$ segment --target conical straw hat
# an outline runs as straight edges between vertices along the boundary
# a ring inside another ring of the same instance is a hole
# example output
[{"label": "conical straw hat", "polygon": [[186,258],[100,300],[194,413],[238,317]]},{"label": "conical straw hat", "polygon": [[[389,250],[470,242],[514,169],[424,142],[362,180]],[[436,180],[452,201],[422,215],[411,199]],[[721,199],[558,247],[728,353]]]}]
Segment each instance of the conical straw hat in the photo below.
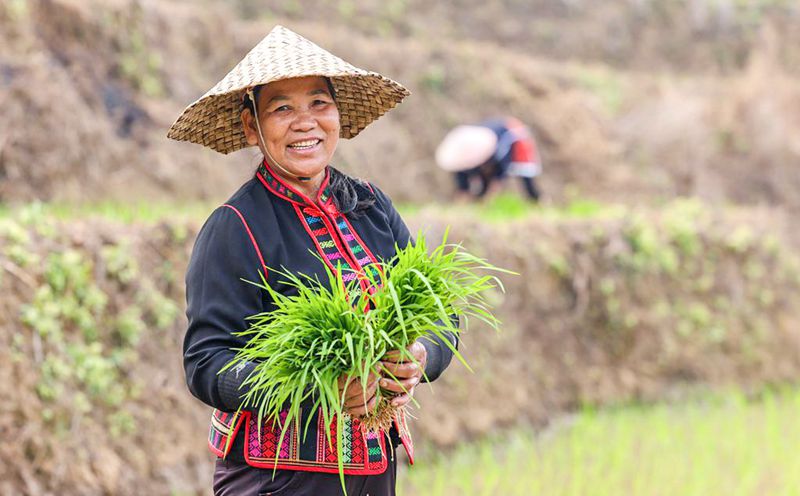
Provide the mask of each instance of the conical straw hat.
[{"label": "conical straw hat", "polygon": [[352,138],[372,122],[401,102],[410,92],[398,83],[379,74],[355,67],[299,35],[282,26],[277,26],[255,47],[218,83],[198,100],[186,108],[171,127],[167,135],[171,139],[201,144],[224,154],[238,150],[247,146],[240,118],[243,92],[251,87],[289,78],[312,76],[323,76],[329,78],[336,92],[336,102],[340,115],[341,130],[339,135],[343,138]]},{"label": "conical straw hat", "polygon": [[474,168],[486,162],[495,152],[498,140],[497,136],[494,131],[486,127],[471,125],[461,125],[450,131],[437,148],[435,155],[435,159],[440,168],[450,172],[456,172]]}]

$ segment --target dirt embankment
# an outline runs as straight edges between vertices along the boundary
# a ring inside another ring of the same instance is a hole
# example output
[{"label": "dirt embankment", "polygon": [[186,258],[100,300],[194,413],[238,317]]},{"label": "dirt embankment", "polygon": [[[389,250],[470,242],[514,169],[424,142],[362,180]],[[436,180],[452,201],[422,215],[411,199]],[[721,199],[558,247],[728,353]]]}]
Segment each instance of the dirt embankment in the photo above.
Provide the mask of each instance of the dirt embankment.
[{"label": "dirt embankment", "polygon": [[28,0],[0,4],[0,100],[4,109],[0,127],[0,202],[33,200],[87,201],[108,199],[125,200],[156,198],[205,198],[209,196],[208,184],[217,183],[230,190],[242,176],[226,181],[221,173],[207,178],[211,183],[193,180],[210,169],[209,155],[197,150],[186,153],[184,147],[168,145],[163,134],[179,110],[176,100],[187,104],[196,98],[200,87],[213,84],[213,78],[223,70],[218,63],[229,64],[235,41],[221,16],[210,7],[199,13],[187,4],[126,1]]},{"label": "dirt embankment", "polygon": [[522,53],[533,53],[552,60],[573,60],[606,64],[619,68],[659,72],[694,73],[736,72],[747,64],[754,51],[762,26],[770,23],[785,41],[778,54],[781,65],[796,72],[800,58],[800,31],[796,28],[800,15],[800,6],[791,1],[759,0],[683,0],[668,2],[653,0],[610,0],[598,3],[585,0],[562,1],[544,0],[499,0],[488,4],[480,0],[460,0],[456,6],[446,3],[432,4],[424,0],[349,1],[304,0],[300,9],[299,2],[282,2],[266,6],[259,0],[237,0],[237,14],[245,18],[257,18],[265,15],[295,21],[310,20],[348,26],[349,30],[375,38],[469,40],[500,46]]},{"label": "dirt embankment", "polygon": [[[234,3],[137,0],[16,0],[0,4],[0,101],[4,110],[0,131],[0,202],[20,202],[32,200],[224,199],[255,168],[252,150],[225,157],[193,146],[168,142],[163,135],[178,113],[214,83],[276,23],[283,23],[358,65],[382,72],[408,86],[414,95],[352,142],[342,142],[335,163],[357,176],[384,178],[389,193],[398,200],[421,202],[447,198],[451,189],[450,178],[435,168],[432,159],[436,144],[452,125],[501,114],[514,114],[532,125],[540,140],[545,163],[543,188],[550,202],[576,196],[650,203],[686,194],[724,202],[800,206],[800,178],[797,174],[800,96],[796,68],[797,12],[767,5],[749,10],[729,2],[690,2],[661,9],[662,2],[606,2],[600,10],[548,5],[505,2],[491,8],[463,8],[454,20],[448,11],[415,2],[325,2],[299,10],[293,1],[258,9],[246,0]],[[615,57],[598,39],[619,39]],[[614,35],[587,28],[601,25],[619,26]],[[714,63],[715,57],[735,59],[733,63]],[[694,20],[688,25],[678,23],[688,15]],[[688,66],[705,69],[690,74]]]},{"label": "dirt embankment", "polygon": [[[280,19],[273,21],[240,21],[222,7],[209,4],[201,11],[179,1],[165,2],[37,0],[0,8],[0,39],[8,40],[11,49],[0,52],[4,77],[0,79],[0,98],[6,109],[0,151],[0,201],[135,199],[139,198],[182,199],[213,198],[221,201],[255,168],[252,149],[226,158],[195,146],[168,142],[163,135],[177,114],[215,82]],[[533,124],[538,130],[553,171],[546,180],[556,192],[563,183],[576,179],[587,185],[599,180],[610,183],[608,170],[614,170],[613,149],[593,112],[584,107],[580,92],[559,86],[553,74],[538,74],[534,58],[525,64],[495,48],[472,44],[426,43],[408,39],[376,38],[352,33],[348,28],[287,20],[290,26],[354,63],[382,71],[408,85],[416,97],[366,131],[361,139],[342,143],[335,163],[356,175],[385,178],[391,193],[400,200],[426,201],[450,192],[450,179],[432,164],[433,150],[449,127],[462,122],[510,112]],[[586,157],[610,163],[603,174],[595,174]],[[477,80],[473,74],[494,63],[496,69]]]},{"label": "dirt embankment", "polygon": [[[498,224],[425,210],[408,219],[413,229],[425,225],[433,238],[451,223],[450,240],[462,240],[469,249],[523,275],[503,278],[508,293],[495,295],[504,330],[497,336],[476,325],[460,346],[476,373],[470,374],[456,363],[435,386],[433,395],[424,387],[419,393],[423,407],[413,425],[417,438],[442,446],[518,422],[542,423],[579,405],[664,398],[686,385],[759,387],[796,378],[800,370],[797,298],[800,290],[800,263],[782,235],[787,227],[775,212],[718,214],[692,202],[678,202],[657,213],[628,212],[622,216],[584,219],[529,218]],[[0,492],[11,494],[190,494],[208,491],[211,466],[204,444],[209,410],[190,396],[183,382],[180,344],[184,330],[182,276],[198,223],[176,222],[134,226],[98,220],[55,223],[35,207],[0,223],[0,288],[5,296],[0,304],[0,378],[8,387],[0,389],[0,430],[9,441],[0,445]]]}]

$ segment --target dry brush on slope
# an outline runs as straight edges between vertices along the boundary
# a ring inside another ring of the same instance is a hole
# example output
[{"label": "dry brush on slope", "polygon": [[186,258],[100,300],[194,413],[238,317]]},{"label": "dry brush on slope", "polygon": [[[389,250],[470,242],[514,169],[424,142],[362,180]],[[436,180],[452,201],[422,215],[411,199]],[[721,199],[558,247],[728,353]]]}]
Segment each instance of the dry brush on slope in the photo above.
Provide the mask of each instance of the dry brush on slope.
[{"label": "dry brush on slope", "polygon": [[[449,178],[432,163],[435,146],[453,124],[509,113],[531,124],[539,137],[545,164],[542,186],[547,200],[557,203],[576,194],[597,199],[618,198],[648,204],[681,195],[696,195],[723,202],[799,206],[797,162],[800,125],[796,117],[800,99],[790,51],[798,22],[795,11],[767,2],[743,17],[753,24],[722,31],[720,47],[687,53],[672,46],[654,25],[665,17],[674,25],[687,8],[699,16],[698,33],[684,32],[687,41],[714,29],[715,9],[703,13],[703,0],[676,3],[674,11],[658,11],[659,2],[610,2],[600,17],[633,28],[637,19],[650,27],[637,63],[614,65],[611,59],[584,53],[588,42],[567,42],[567,37],[600,36],[578,28],[587,22],[578,3],[567,9],[562,2],[538,2],[533,9],[514,1],[497,4],[517,14],[510,20],[494,7],[480,14],[499,27],[495,34],[462,18],[478,11],[465,9],[455,22],[436,9],[433,20],[421,20],[415,2],[339,3],[297,11],[288,1],[257,12],[245,0],[238,2],[240,13],[223,3],[139,0],[14,0],[0,5],[0,102],[5,110],[0,125],[0,203],[32,200],[91,201],[110,199],[222,199],[254,169],[254,153],[250,150],[228,157],[164,139],[165,131],[183,107],[201,95],[276,23],[284,23],[355,64],[385,73],[410,87],[413,95],[353,142],[343,142],[334,163],[357,175],[386,178],[387,190],[394,198],[417,202],[448,199],[452,186]],[[528,16],[552,26],[562,43],[548,45],[536,30],[522,43],[523,32],[498,21],[524,24]],[[726,39],[739,47],[733,66],[687,73],[675,67],[712,67],[713,53],[725,54]],[[364,19],[383,19],[392,29],[361,29]],[[658,54],[663,48],[679,60],[667,63]],[[430,23],[439,19],[444,27],[436,31]]]}]

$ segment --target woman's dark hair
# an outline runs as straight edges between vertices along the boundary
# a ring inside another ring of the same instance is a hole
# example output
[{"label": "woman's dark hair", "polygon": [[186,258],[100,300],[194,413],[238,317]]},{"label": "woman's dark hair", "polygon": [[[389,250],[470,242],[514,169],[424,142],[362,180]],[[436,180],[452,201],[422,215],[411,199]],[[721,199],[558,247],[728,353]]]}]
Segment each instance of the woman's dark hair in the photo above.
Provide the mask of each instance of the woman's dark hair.
[{"label": "woman's dark hair", "polygon": [[[372,190],[367,184],[340,171],[332,166],[329,166],[330,174],[328,186],[337,209],[343,214],[350,214],[356,218],[360,216],[376,202],[376,198]],[[243,108],[248,110],[255,115],[254,102],[250,99],[249,94],[245,94],[243,101]],[[336,95],[335,90],[329,78],[325,77],[325,81],[332,98],[336,101]],[[256,101],[263,85],[259,85],[253,88],[253,95]]]},{"label": "woman's dark hair", "polygon": [[375,204],[376,198],[371,188],[364,182],[348,175],[329,165],[330,174],[329,181],[329,188],[337,208],[342,214],[349,214],[356,218],[361,216],[367,210]]}]

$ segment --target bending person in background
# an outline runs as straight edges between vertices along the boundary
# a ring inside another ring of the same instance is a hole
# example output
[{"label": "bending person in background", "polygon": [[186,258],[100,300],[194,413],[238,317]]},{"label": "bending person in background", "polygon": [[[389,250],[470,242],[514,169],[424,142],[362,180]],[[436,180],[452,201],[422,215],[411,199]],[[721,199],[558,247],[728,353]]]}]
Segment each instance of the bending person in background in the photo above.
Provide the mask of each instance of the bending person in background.
[{"label": "bending person in background", "polygon": [[440,168],[453,173],[458,193],[475,198],[482,198],[493,184],[511,176],[519,177],[529,200],[538,201],[540,197],[540,192],[534,179],[541,173],[541,160],[534,137],[529,128],[516,118],[508,117],[486,120],[474,125],[461,125],[450,131],[436,150],[436,161]]}]

